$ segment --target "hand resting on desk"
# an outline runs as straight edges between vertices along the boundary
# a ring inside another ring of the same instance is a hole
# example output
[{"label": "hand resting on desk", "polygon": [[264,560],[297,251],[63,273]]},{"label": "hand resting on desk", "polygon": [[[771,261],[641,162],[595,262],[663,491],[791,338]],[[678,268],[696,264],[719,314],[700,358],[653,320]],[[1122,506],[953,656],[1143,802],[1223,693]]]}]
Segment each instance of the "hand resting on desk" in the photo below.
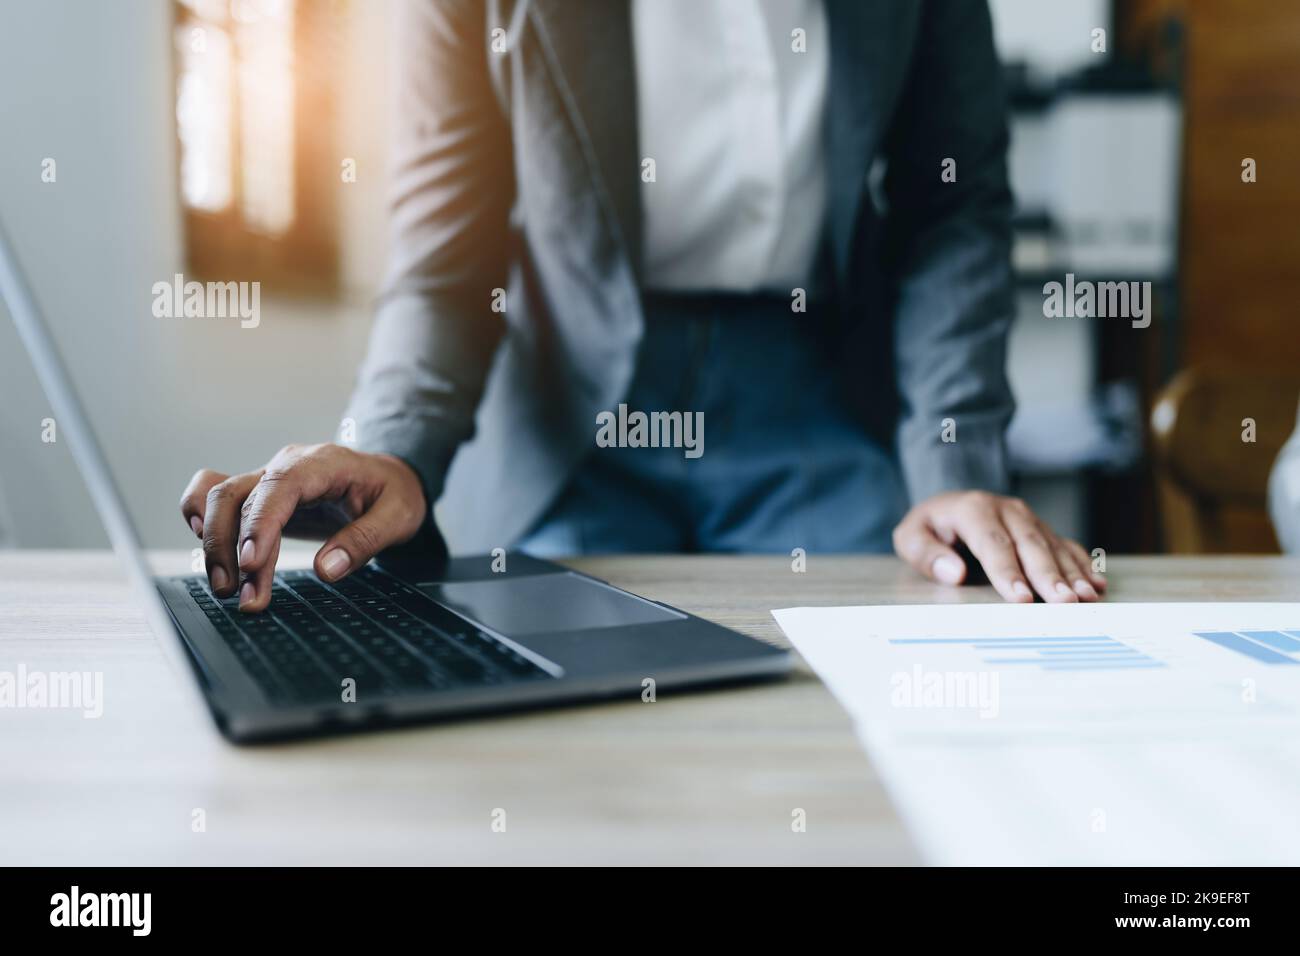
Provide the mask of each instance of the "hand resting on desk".
[{"label": "hand resting on desk", "polygon": [[963,544],[1002,597],[1013,604],[1031,602],[1035,591],[1048,603],[1095,602],[1106,587],[1105,577],[1092,570],[1089,556],[1079,543],[1058,536],[1020,499],[967,490],[936,495],[915,505],[892,533],[896,553],[927,578],[943,584],[962,584],[967,578],[968,568],[956,549]]}]

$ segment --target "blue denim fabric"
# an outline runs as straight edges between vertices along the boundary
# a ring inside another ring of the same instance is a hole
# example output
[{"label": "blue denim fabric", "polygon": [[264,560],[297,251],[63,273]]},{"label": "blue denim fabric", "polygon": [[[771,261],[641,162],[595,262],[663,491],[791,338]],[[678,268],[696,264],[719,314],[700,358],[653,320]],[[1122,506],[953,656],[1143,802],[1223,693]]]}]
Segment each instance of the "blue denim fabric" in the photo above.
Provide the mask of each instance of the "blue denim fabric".
[{"label": "blue denim fabric", "polygon": [[811,330],[816,314],[792,312],[789,299],[735,296],[650,296],[646,299],[646,328],[634,381],[625,400],[629,411],[703,413],[703,454],[690,459],[680,447],[596,447],[597,422],[592,421],[592,450],[535,527],[519,543],[519,548],[541,557],[604,553],[703,552],[791,553],[889,552],[891,532],[907,505],[896,457],[872,439],[836,400],[832,360]]}]

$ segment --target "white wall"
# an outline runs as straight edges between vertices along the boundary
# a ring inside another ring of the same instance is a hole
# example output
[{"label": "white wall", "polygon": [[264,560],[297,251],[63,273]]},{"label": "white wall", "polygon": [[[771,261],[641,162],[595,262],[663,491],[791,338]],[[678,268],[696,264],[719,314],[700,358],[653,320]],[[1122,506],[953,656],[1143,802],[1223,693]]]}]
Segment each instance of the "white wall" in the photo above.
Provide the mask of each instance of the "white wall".
[{"label": "white wall", "polygon": [[[257,466],[286,441],[328,440],[346,400],[369,325],[369,301],[382,260],[387,87],[387,3],[350,3],[350,18],[340,153],[358,160],[359,182],[341,186],[345,241],[344,273],[352,287],[339,303],[263,302],[260,327],[246,330],[233,321],[153,318],[151,285],[183,270],[175,156],[169,0],[103,3],[80,0],[6,4],[0,50],[0,218],[12,239],[147,545],[190,548],[194,540],[179,518],[176,501],[188,477],[199,465],[237,471]],[[28,547],[99,546],[105,540],[66,448],[41,442],[41,422],[50,412],[6,313],[0,306],[0,540]],[[41,182],[41,162],[47,156],[57,161],[57,182]]]},{"label": "white wall", "polygon": [[1115,38],[1111,35],[1110,0],[990,0],[995,39],[999,54],[1006,60],[1024,61],[1037,71],[1050,76],[1094,65],[1098,58],[1092,51],[1092,31],[1096,28],[1107,29],[1107,51]]}]

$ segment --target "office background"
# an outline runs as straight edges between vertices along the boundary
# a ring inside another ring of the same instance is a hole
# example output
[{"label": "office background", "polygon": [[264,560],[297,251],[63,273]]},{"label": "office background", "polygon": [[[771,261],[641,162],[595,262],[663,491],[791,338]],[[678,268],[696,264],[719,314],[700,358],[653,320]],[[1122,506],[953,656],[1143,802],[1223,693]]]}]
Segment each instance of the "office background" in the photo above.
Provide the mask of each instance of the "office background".
[{"label": "office background", "polygon": [[[173,500],[199,464],[233,470],[255,467],[288,440],[325,439],[336,429],[367,335],[371,303],[384,262],[390,35],[386,1],[291,0],[52,0],[9,6],[0,40],[0,212],[72,370],[146,542],[154,547],[190,547]],[[1276,548],[1261,509],[1260,462],[1292,426],[1300,382],[1300,344],[1290,312],[1300,293],[1300,184],[1291,173],[1300,144],[1294,76],[1300,61],[1300,6],[1286,0],[1076,0],[992,0],[998,44],[1012,81],[1012,177],[1018,200],[1016,266],[1022,280],[1010,367],[1020,409],[1010,435],[1019,491],[1062,531],[1109,552]],[[64,444],[40,441],[49,410],[10,324],[0,322],[0,542],[21,547],[91,547],[105,540]],[[180,273],[195,279],[259,279],[263,286],[259,328],[218,320],[160,321],[151,315],[152,285]],[[1042,285],[1071,271],[1081,279],[1152,281],[1157,304],[1150,328],[1136,329],[1120,319],[1044,319]],[[1221,439],[1242,409],[1260,408],[1260,441],[1206,456],[1237,483],[1206,489],[1179,456]],[[1256,160],[1257,182],[1241,181],[1244,158]],[[1096,28],[1106,29],[1105,52],[1094,51]]]}]

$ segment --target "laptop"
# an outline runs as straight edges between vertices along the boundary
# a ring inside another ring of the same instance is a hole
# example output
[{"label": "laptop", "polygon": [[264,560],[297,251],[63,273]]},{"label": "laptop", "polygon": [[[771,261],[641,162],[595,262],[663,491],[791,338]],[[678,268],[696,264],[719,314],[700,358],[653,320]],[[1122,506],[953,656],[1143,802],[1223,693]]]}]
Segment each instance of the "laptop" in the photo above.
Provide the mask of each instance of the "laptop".
[{"label": "laptop", "polygon": [[597,699],[651,700],[661,692],[693,686],[780,677],[792,667],[790,653],[562,566],[521,554],[451,558],[418,570],[418,561],[385,566],[382,558],[332,585],[305,570],[277,573],[270,607],[260,615],[239,613],[236,600],[216,598],[203,575],[154,577],[100,448],[4,232],[0,228],[0,290],[116,552],[128,570],[140,602],[171,661],[192,674],[199,694],[223,734],[236,743],[362,730],[410,722]]}]

